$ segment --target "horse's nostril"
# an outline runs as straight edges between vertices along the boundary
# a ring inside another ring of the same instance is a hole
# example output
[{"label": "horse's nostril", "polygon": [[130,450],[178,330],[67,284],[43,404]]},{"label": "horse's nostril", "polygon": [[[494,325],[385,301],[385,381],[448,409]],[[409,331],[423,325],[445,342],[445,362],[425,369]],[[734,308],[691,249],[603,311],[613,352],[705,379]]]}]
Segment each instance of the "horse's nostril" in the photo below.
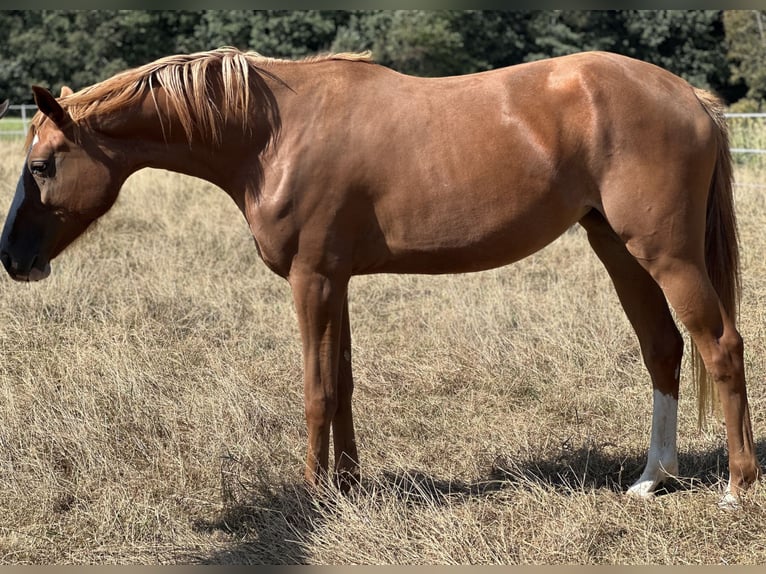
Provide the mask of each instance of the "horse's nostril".
[{"label": "horse's nostril", "polygon": [[7,251],[2,251],[4,252],[0,252],[0,260],[8,273],[14,275],[18,273],[21,267],[19,261],[10,255]]}]

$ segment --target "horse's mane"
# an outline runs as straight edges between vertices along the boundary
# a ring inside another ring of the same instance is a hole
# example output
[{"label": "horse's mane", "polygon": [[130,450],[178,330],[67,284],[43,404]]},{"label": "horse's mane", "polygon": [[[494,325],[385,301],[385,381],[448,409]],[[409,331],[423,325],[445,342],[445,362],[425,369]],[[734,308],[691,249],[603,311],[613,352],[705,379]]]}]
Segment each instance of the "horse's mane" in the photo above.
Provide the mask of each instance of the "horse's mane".
[{"label": "horse's mane", "polygon": [[[289,62],[296,64],[329,60],[372,61],[370,52],[352,53],[338,53],[312,56],[299,60],[285,60],[266,57],[254,52],[244,52],[232,47],[224,47],[209,51],[167,56],[145,65],[121,72],[101,82],[59,99],[59,103],[65,108],[75,123],[100,115],[107,115],[140,102],[155,88],[163,87],[169,105],[179,120],[190,142],[195,131],[214,144],[220,143],[222,124],[227,121],[239,122],[246,132],[250,127],[254,109],[265,114],[272,131],[269,135],[269,141],[276,137],[279,129],[278,114],[275,101],[265,86],[264,77],[283,83],[276,75],[265,68],[271,63]],[[38,112],[33,119],[28,137],[29,141],[45,117]],[[161,121],[162,116],[157,100],[154,101]]]}]

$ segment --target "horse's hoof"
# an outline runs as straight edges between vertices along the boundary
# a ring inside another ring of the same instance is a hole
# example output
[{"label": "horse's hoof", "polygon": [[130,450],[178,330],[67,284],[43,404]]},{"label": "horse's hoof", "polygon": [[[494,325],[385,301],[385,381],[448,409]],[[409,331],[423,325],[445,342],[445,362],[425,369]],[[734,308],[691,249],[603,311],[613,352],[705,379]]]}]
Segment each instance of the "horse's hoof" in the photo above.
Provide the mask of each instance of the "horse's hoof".
[{"label": "horse's hoof", "polygon": [[741,508],[741,505],[738,497],[731,492],[727,490],[723,497],[719,500],[718,504],[719,508],[726,510],[737,510]]},{"label": "horse's hoof", "polygon": [[628,495],[648,500],[654,498],[654,492],[655,484],[651,481],[638,481],[629,488],[626,493]]}]

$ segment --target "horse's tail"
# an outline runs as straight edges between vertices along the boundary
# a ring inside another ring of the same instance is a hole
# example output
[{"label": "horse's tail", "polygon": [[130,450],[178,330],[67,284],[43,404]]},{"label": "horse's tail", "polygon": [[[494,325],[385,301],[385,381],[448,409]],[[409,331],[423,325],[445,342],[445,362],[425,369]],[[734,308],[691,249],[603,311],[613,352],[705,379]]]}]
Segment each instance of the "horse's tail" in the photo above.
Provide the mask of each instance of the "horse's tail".
[{"label": "horse's tail", "polygon": [[[695,89],[696,96],[715,124],[717,157],[707,199],[705,242],[705,259],[708,275],[725,312],[734,322],[737,318],[741,289],[740,263],[737,224],[733,198],[733,173],[727,125],[722,104],[712,93],[699,89]],[[692,343],[692,372],[698,387],[698,423],[701,427],[706,419],[707,413],[716,411],[719,407],[715,385],[707,372],[698,349]]]}]

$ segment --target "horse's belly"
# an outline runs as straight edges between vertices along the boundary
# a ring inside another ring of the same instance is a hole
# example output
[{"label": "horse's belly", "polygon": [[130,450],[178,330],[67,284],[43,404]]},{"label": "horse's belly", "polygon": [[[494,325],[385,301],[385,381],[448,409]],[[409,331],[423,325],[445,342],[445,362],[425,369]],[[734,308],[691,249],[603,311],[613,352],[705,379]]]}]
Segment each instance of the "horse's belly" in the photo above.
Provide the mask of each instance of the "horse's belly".
[{"label": "horse's belly", "polygon": [[541,249],[556,239],[585,214],[587,208],[557,206],[556,211],[534,210],[530,213],[514,213],[503,217],[502,211],[489,212],[483,217],[470,217],[462,218],[446,217],[442,220],[429,216],[399,219],[393,231],[386,234],[384,244],[380,247],[372,265],[363,272],[424,273],[428,274],[469,272],[484,270],[515,262]]}]

